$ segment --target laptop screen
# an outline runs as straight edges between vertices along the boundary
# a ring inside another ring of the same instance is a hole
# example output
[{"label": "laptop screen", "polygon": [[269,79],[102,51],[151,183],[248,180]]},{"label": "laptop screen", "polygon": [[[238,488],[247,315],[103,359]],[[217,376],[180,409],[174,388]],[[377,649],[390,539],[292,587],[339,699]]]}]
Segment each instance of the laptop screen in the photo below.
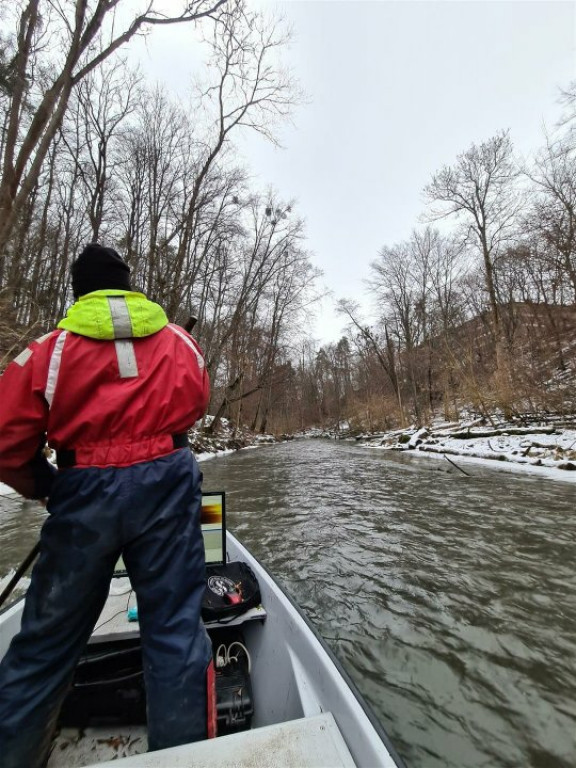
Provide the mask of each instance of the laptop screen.
[{"label": "laptop screen", "polygon": [[206,565],[224,563],[226,558],[225,492],[208,492],[202,494],[201,528],[204,540]]}]

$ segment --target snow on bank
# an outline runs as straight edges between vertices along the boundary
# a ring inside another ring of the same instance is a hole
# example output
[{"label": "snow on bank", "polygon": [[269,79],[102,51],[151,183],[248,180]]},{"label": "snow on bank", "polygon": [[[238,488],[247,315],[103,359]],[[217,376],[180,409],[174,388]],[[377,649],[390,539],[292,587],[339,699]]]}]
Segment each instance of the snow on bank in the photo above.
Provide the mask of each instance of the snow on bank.
[{"label": "snow on bank", "polygon": [[474,462],[514,471],[521,471],[564,481],[576,482],[576,429],[542,424],[523,426],[506,425],[490,426],[481,426],[476,423],[439,423],[426,428],[404,430],[373,436],[366,435],[360,438],[367,447],[379,449],[410,451],[412,455],[434,457],[467,463]]},{"label": "snow on bank", "polygon": [[195,453],[195,457],[198,462],[201,462],[220,457],[236,452],[237,449],[222,449],[212,452],[207,452]]},{"label": "snow on bank", "polygon": [[277,442],[274,436],[266,434],[254,434],[246,427],[233,427],[230,421],[225,418],[221,419],[217,429],[214,434],[209,434],[204,430],[211,425],[213,417],[208,414],[204,420],[204,424],[198,422],[193,429],[189,431],[190,446],[197,460],[201,462],[217,457],[224,456],[239,450]]}]

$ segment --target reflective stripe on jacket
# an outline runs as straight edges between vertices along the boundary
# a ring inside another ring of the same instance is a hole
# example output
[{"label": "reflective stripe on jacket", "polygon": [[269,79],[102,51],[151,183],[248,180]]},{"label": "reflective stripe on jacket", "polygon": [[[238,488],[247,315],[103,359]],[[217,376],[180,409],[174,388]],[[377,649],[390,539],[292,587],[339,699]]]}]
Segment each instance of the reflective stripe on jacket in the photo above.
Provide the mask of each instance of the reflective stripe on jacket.
[{"label": "reflective stripe on jacket", "polygon": [[23,471],[33,459],[43,434],[47,433],[49,445],[57,450],[75,449],[77,466],[126,466],[173,452],[172,434],[184,432],[205,413],[209,400],[209,382],[201,351],[196,342],[180,327],[169,324],[162,309],[140,293],[111,290],[94,292],[80,298],[56,330],[35,341],[10,364],[0,379],[0,478],[13,485],[14,471]]}]

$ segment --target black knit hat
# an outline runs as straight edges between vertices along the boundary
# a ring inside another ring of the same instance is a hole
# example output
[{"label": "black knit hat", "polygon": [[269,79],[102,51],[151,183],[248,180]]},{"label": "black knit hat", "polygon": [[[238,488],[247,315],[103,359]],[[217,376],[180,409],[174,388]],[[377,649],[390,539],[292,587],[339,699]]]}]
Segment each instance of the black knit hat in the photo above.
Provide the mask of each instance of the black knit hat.
[{"label": "black knit hat", "polygon": [[109,289],[131,290],[130,279],[130,268],[114,249],[104,247],[98,244],[89,244],[81,253],[71,267],[73,295],[77,298],[93,291]]}]

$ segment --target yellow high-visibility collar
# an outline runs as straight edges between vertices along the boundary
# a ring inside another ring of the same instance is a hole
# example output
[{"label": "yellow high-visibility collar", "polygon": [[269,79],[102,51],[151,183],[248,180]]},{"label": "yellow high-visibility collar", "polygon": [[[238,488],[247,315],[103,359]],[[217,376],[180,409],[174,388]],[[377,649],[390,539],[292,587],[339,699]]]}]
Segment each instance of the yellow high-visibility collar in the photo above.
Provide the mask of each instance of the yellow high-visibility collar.
[{"label": "yellow high-visibility collar", "polygon": [[131,323],[131,337],[138,338],[152,335],[160,330],[168,324],[168,320],[164,311],[159,305],[147,299],[144,294],[137,292],[113,289],[105,289],[96,291],[83,295],[70,307],[65,318],[60,321],[57,327],[90,338],[104,340],[111,340],[118,337],[112,315],[111,304],[108,299],[114,297],[122,297]]}]

